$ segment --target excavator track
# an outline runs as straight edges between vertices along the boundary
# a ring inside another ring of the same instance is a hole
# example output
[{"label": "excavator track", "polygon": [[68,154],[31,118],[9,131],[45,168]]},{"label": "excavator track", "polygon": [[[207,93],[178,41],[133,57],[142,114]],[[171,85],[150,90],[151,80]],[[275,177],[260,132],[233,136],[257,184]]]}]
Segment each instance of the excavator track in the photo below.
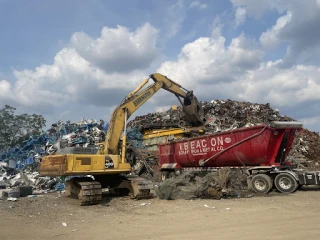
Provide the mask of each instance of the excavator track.
[{"label": "excavator track", "polygon": [[129,190],[129,196],[134,199],[140,199],[149,198],[153,196],[150,190],[151,190],[155,187],[153,187],[153,183],[149,180],[143,178],[137,177],[128,177],[124,179],[123,179],[118,187],[119,188],[125,188]]},{"label": "excavator track", "polygon": [[100,203],[102,199],[102,190],[100,182],[94,181],[90,178],[71,178],[73,179],[67,181],[66,184],[66,195],[69,196],[76,198],[80,200],[80,205],[92,205]]}]

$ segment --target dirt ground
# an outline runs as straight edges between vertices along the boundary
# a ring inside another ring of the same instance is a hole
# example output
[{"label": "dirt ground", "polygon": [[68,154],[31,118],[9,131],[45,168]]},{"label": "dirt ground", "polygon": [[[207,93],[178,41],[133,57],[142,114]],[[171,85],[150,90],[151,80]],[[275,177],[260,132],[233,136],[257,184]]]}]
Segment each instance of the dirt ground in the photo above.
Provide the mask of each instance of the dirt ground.
[{"label": "dirt ground", "polygon": [[[21,198],[15,202],[0,200],[0,240],[27,239],[61,239],[65,240],[74,239],[80,240],[111,239],[233,239],[241,240],[246,239],[320,239],[320,188],[306,188],[293,194],[285,195],[278,193],[272,193],[266,196],[255,196],[251,198],[214,200],[174,200],[170,201],[157,199],[141,200],[137,201],[122,197],[120,198],[105,199],[101,205],[79,207],[76,200],[64,197],[61,193],[52,193],[32,198]],[[64,222],[68,226],[63,226]]]}]

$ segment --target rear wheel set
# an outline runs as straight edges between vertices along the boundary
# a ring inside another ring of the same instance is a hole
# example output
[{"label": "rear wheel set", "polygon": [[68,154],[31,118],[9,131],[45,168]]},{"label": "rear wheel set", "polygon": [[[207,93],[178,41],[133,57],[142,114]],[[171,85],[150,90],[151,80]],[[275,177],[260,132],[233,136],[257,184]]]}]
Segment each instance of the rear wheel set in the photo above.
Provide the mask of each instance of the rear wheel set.
[{"label": "rear wheel set", "polygon": [[278,191],[282,192],[283,193],[290,193],[294,192],[298,189],[299,185],[296,179],[291,174],[287,173],[281,173],[277,175],[275,179],[275,185]]},{"label": "rear wheel set", "polygon": [[269,175],[263,174],[257,174],[252,177],[252,188],[255,192],[265,194],[271,191],[273,184],[272,180]]},{"label": "rear wheel set", "polygon": [[[296,191],[298,189],[299,185],[297,181],[294,176],[288,173],[281,173],[277,174],[274,180],[274,184],[276,188],[279,192],[286,193],[292,193]],[[273,180],[269,175],[265,174],[257,174],[252,177],[251,184],[252,184],[252,188],[255,192],[265,194],[271,191],[273,187]]]},{"label": "rear wheel set", "polygon": [[174,178],[176,177],[176,173],[173,171],[161,171],[161,181],[164,181],[170,178]]}]

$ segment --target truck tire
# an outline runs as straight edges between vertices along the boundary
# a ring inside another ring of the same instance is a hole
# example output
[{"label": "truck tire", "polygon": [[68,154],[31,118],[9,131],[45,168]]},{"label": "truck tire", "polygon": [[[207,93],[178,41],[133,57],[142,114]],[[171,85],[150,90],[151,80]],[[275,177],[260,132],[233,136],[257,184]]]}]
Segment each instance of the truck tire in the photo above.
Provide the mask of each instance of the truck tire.
[{"label": "truck tire", "polygon": [[169,174],[169,178],[175,178],[176,177],[176,173],[174,172],[170,172]]},{"label": "truck tire", "polygon": [[254,176],[253,176],[251,181],[252,183],[252,189],[257,193],[261,193],[265,194],[269,192],[272,188],[273,185],[272,182],[271,178],[268,175],[264,174],[258,174]]},{"label": "truck tire", "polygon": [[161,171],[161,181],[164,181],[169,178],[169,172],[167,171]]},{"label": "truck tire", "polygon": [[299,185],[296,179],[291,174],[287,173],[280,173],[276,176],[275,181],[275,185],[278,191],[282,192],[283,193],[290,193],[294,192],[298,189]]}]

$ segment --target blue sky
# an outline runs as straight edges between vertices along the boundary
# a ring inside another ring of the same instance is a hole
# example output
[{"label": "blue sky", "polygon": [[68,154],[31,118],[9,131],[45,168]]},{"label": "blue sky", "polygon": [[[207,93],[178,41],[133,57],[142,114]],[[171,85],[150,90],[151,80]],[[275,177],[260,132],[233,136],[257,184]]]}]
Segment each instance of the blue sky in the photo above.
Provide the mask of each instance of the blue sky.
[{"label": "blue sky", "polygon": [[[99,37],[103,25],[113,28],[120,25],[133,29],[146,22],[150,22],[154,26],[163,31],[163,39],[159,39],[165,54],[170,58],[174,58],[179,54],[181,46],[201,36],[209,36],[211,31],[211,25],[217,15],[223,15],[224,21],[233,16],[232,2],[224,1],[211,1],[212,5],[205,2],[207,7],[203,10],[191,8],[185,10],[185,14],[191,17],[186,17],[178,34],[167,41],[166,33],[170,27],[166,22],[168,9],[174,1],[125,0],[115,1],[104,1],[100,0],[90,1],[81,0],[77,1],[45,1],[33,0],[29,1],[19,0],[10,1],[6,0],[1,0],[0,17],[0,26],[3,31],[1,39],[1,64],[2,72],[12,73],[10,68],[34,68],[41,63],[51,64],[55,55],[69,40],[72,33],[82,31],[93,37]],[[258,38],[266,27],[270,26],[270,23],[275,22],[279,14],[275,12],[262,17],[261,21],[249,21],[241,28],[233,28],[234,24],[230,22],[223,30],[223,35],[229,40],[244,31],[249,36]],[[192,0],[184,3],[192,3]]]},{"label": "blue sky", "polygon": [[[320,89],[319,73],[320,33],[316,30],[320,20],[320,0],[304,1],[304,5],[298,0],[271,1],[233,0],[229,1],[187,0],[175,0],[88,1],[80,0],[76,1],[0,0],[0,91],[0,105],[8,104],[18,107],[19,111],[35,112],[44,115],[50,124],[60,119],[78,121],[81,117],[109,119],[112,110],[128,92],[135,88],[140,81],[153,72],[159,72],[164,74],[195,92],[200,100],[225,99],[263,103],[269,103],[281,113],[302,121],[310,130],[319,131]],[[137,113],[139,114],[162,109],[176,103],[176,99],[166,93],[160,92]]]}]

